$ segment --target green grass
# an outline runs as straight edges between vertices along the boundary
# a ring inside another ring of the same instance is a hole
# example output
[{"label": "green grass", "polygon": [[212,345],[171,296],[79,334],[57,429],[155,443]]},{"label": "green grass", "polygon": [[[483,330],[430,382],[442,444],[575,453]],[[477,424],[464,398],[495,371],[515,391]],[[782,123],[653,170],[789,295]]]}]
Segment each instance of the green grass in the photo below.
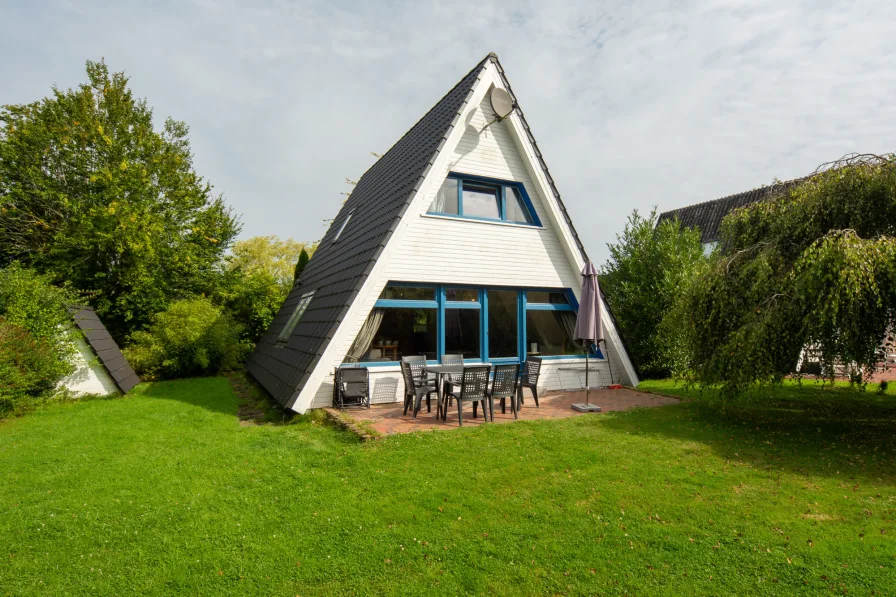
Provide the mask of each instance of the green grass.
[{"label": "green grass", "polygon": [[[490,594],[494,595],[597,594],[672,595],[891,594],[896,586],[896,398],[846,390],[786,389],[765,400],[744,400],[721,411],[697,400],[679,405],[555,421],[524,422],[387,438],[363,444],[314,417],[298,417],[288,425],[240,426],[235,416],[237,400],[224,378],[145,384],[124,398],[53,406],[0,424],[0,595],[176,595]],[[682,391],[656,382],[654,390]]]},{"label": "green grass", "polygon": [[[882,397],[879,385],[875,383],[868,383],[864,389],[847,381],[839,380],[833,383],[806,376],[803,380],[785,379],[781,384],[754,388],[743,396],[731,402],[721,400],[720,391],[695,387],[687,387],[684,383],[672,379],[658,380],[644,380],[637,389],[691,399],[698,399],[708,402],[716,401],[725,408],[729,404],[738,409],[759,400],[767,404],[767,399],[795,401],[802,404],[803,408],[823,407],[833,397],[844,397],[851,403],[888,405],[888,400],[873,400]],[[886,396],[896,399],[896,382],[890,382],[884,386]]]}]

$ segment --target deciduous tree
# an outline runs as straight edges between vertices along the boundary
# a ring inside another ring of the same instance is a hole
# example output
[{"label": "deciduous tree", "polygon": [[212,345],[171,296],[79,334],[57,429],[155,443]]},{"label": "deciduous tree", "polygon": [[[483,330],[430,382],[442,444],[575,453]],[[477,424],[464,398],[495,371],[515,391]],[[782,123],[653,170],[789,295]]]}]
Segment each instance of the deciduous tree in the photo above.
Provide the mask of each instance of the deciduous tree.
[{"label": "deciduous tree", "polygon": [[669,375],[671,367],[671,346],[660,336],[660,323],[682,294],[684,289],[706,263],[701,244],[699,231],[681,227],[677,220],[665,220],[657,226],[657,214],[655,209],[645,218],[636,210],[630,215],[622,234],[617,236],[617,242],[608,244],[611,256],[601,269],[599,280],[608,302],[622,330],[632,356],[644,377],[664,377]]},{"label": "deciduous tree", "polygon": [[860,373],[870,373],[879,362],[896,322],[896,158],[889,156],[851,156],[826,166],[784,195],[733,212],[723,220],[721,257],[687,291],[681,310],[689,351],[685,369],[695,382],[722,387],[729,394],[737,393],[756,383],[773,382],[794,371],[801,350],[808,345],[817,348],[830,375],[836,362],[854,363]]},{"label": "deciduous tree", "polygon": [[218,303],[224,305],[233,318],[243,324],[243,338],[254,343],[267,329],[293,285],[294,270],[296,263],[301,261],[301,256],[314,251],[315,244],[303,243],[290,239],[283,240],[275,236],[259,236],[236,242],[233,248],[233,253],[227,260],[226,270],[213,296]]},{"label": "deciduous tree", "polygon": [[315,246],[311,243],[300,242],[291,238],[282,239],[274,235],[253,237],[235,242],[232,249],[232,255],[228,261],[228,268],[233,269],[241,269],[245,274],[267,273],[279,283],[287,287],[291,286],[294,278],[294,269],[301,256],[302,252],[313,253]]},{"label": "deciduous tree", "polygon": [[30,104],[4,106],[0,112],[0,266],[16,259],[90,294],[94,307],[117,339],[147,323],[153,314],[163,310],[173,298],[208,292],[219,276],[219,261],[240,229],[237,219],[194,169],[186,124],[168,118],[160,131],[153,128],[153,114],[146,101],[133,97],[124,73],[110,73],[105,62],[87,62],[87,82],[72,90],[53,88],[51,96]]}]

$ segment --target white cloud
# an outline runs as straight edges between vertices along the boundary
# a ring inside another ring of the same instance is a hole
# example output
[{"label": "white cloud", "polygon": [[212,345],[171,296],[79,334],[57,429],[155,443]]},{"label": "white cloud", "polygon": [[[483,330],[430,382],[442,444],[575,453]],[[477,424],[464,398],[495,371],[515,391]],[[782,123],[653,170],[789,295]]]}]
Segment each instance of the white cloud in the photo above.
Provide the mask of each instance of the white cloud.
[{"label": "white cloud", "polygon": [[341,203],[345,177],[357,179],[373,160],[370,151],[383,152],[488,51],[497,50],[591,257],[600,262],[631,209],[669,209],[805,174],[820,164],[850,151],[889,152],[896,138],[896,35],[896,6],[891,2],[754,2],[546,3],[542,2],[364,3],[217,2],[204,0],[191,3],[20,2],[5,8],[0,28],[2,103],[16,103],[41,98],[54,82],[66,88],[83,80],[83,61],[104,56],[112,69],[127,71],[137,94],[148,99],[159,119],[169,115],[189,123],[198,168],[244,217],[244,235],[269,234],[317,239]]}]

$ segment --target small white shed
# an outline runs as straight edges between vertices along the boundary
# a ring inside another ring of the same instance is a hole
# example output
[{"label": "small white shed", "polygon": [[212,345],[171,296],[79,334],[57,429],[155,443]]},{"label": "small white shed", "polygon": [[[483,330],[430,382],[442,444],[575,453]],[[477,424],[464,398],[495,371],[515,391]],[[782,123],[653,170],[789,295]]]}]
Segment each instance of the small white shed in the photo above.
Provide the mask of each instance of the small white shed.
[{"label": "small white shed", "polygon": [[127,361],[114,340],[92,309],[88,307],[72,308],[74,324],[81,330],[83,337],[77,340],[77,353],[75,360],[76,371],[62,380],[59,385],[70,390],[76,395],[92,394],[109,395],[118,392],[125,394],[139,383],[140,379]]}]

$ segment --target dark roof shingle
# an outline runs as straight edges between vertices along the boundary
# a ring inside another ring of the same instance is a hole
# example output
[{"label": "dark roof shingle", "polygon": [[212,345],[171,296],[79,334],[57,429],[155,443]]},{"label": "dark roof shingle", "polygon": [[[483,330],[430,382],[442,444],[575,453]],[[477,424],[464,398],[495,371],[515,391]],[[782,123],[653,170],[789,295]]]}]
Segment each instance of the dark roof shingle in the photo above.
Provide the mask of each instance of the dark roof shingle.
[{"label": "dark roof shingle", "polygon": [[677,217],[683,226],[700,230],[702,243],[716,242],[720,240],[721,221],[732,211],[769,198],[780,196],[799,183],[803,182],[805,178],[783,181],[771,185],[697,204],[664,212],[659,215],[657,223]]}]

